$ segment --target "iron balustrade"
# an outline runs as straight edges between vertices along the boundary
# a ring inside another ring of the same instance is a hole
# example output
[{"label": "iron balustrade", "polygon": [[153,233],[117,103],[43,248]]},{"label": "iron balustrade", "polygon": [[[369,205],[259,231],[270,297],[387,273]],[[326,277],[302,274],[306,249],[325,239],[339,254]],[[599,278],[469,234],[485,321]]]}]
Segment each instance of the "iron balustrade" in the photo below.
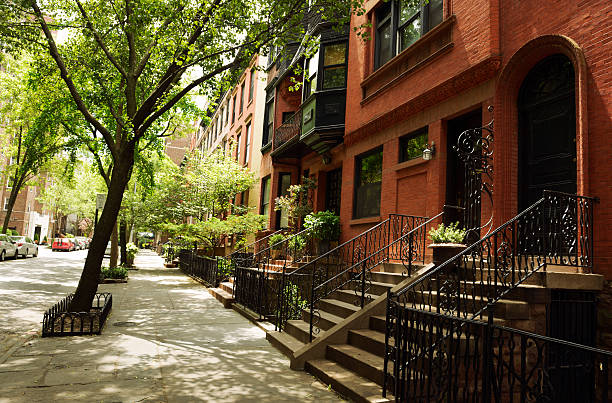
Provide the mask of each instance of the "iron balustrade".
[{"label": "iron balustrade", "polygon": [[112,293],[95,293],[90,311],[86,312],[76,312],[68,310],[75,294],[69,294],[45,312],[43,316],[42,333],[42,337],[46,337],[101,334],[102,329],[109,313],[112,308]]},{"label": "iron balustrade", "polygon": [[275,130],[274,137],[273,146],[274,151],[290,140],[296,137],[300,136],[302,120],[302,111],[301,109],[296,112],[285,122]]},{"label": "iron balustrade", "polygon": [[[341,245],[319,256],[305,265],[292,271],[283,271],[278,295],[279,314],[276,323],[276,330],[283,330],[287,321],[302,317],[304,311],[309,311],[310,331],[310,340],[320,330],[316,325],[319,316],[318,305],[322,299],[339,289],[350,287],[355,291],[355,304],[363,307],[370,298],[368,291],[371,285],[370,271],[385,261],[406,261],[406,250],[409,243],[401,244],[399,240],[426,221],[426,217],[391,214],[389,218]],[[412,232],[412,243],[416,250],[416,245],[424,245],[425,240],[423,231]],[[412,254],[413,259],[424,258],[424,254]]]},{"label": "iron balustrade", "polygon": [[229,257],[230,264],[231,276],[235,275],[235,266],[250,267],[254,255],[269,247],[269,240],[272,236],[283,233],[285,230],[281,229],[269,234],[266,236],[261,238],[250,244],[244,246],[231,253]]},{"label": "iron balustrade", "polygon": [[[395,371],[413,371],[408,367],[417,361],[406,360],[396,361],[395,352],[406,347],[397,333],[407,331],[397,315],[400,307],[425,312],[434,312],[444,316],[472,320],[480,318],[500,299],[522,283],[539,270],[545,271],[547,265],[556,265],[591,268],[593,263],[593,206],[597,199],[557,192],[545,191],[542,198],[524,211],[460,253],[429,272],[417,281],[395,293],[389,293],[387,311],[385,369],[385,385],[390,385],[387,370],[392,364]],[[427,337],[432,337],[434,329],[425,328]]]},{"label": "iron balustrade", "polygon": [[260,319],[274,319],[278,316],[277,301],[277,296],[281,291],[280,281],[282,274],[289,267],[299,267],[314,257],[314,241],[311,230],[307,229],[290,236],[254,254],[252,259],[236,260],[235,265],[234,296],[236,302],[256,313]]},{"label": "iron balustrade", "polygon": [[398,402],[514,402],[547,402],[564,403],[587,402],[607,402],[610,363],[612,358],[611,352],[515,329],[494,325],[491,310],[486,322],[429,312],[394,304],[391,308],[397,320],[394,324],[395,344],[390,352],[394,365],[388,368],[393,373],[385,376],[384,394],[391,390]]}]

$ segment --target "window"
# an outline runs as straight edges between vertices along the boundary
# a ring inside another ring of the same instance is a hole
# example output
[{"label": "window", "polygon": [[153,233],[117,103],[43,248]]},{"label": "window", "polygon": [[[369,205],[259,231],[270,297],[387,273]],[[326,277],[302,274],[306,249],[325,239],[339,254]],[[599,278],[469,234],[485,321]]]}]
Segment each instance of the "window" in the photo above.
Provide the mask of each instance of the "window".
[{"label": "window", "polygon": [[346,64],[346,50],[347,48],[346,43],[327,45],[324,47],[323,68],[323,89],[341,88],[346,86],[346,73],[347,69]]},{"label": "window", "polygon": [[229,99],[226,103],[224,110],[225,112],[225,120],[226,124],[229,123],[229,114],[230,102]]},{"label": "window", "polygon": [[268,227],[269,208],[270,202],[270,176],[269,176],[262,179],[261,191],[260,214],[266,217],[265,223]]},{"label": "window", "polygon": [[241,158],[241,136],[242,135],[238,134],[237,139],[237,144],[236,161],[239,163],[241,163],[240,156]]},{"label": "window", "polygon": [[394,0],[380,6],[376,12],[375,68],[382,66],[393,57],[414,43],[422,36],[442,21],[443,13],[443,0],[430,0],[425,4],[418,6],[414,5],[412,0]]},{"label": "window", "polygon": [[6,198],[4,200],[4,205],[3,207],[4,211],[7,211],[8,209],[9,200],[10,199]]},{"label": "window", "polygon": [[382,163],[383,159],[382,148],[378,148],[356,158],[356,178],[354,204],[354,218],[360,218],[378,216],[380,212],[381,184],[382,180]]},{"label": "window", "polygon": [[306,61],[305,77],[303,97],[304,100],[308,98],[311,94],[315,92],[317,88],[317,76],[319,60],[319,52],[317,51],[311,58]]},{"label": "window", "polygon": [[239,115],[241,115],[243,111],[244,103],[245,81],[241,85],[241,93],[240,104]]},{"label": "window", "polygon": [[[289,188],[291,185],[291,173],[280,173],[279,175],[278,196],[287,196],[289,193]],[[277,213],[277,228],[289,228],[289,217],[287,209],[283,209]]]},{"label": "window", "polygon": [[235,94],[233,98],[232,118],[231,121],[233,124],[235,120],[236,110],[236,106],[237,94]]},{"label": "window", "polygon": [[255,69],[252,69],[250,73],[250,77],[249,96],[249,102],[253,100],[255,87]]},{"label": "window", "polygon": [[246,127],[246,135],[245,154],[245,165],[249,163],[250,144],[251,130],[251,123],[249,122]]},{"label": "window", "polygon": [[428,133],[427,128],[423,128],[416,131],[405,136],[400,139],[400,153],[399,158],[400,162],[402,162],[421,157],[423,153],[423,151],[426,147],[428,142]]},{"label": "window", "polygon": [[8,178],[7,180],[6,187],[7,189],[11,189],[12,188],[11,183],[11,178]]},{"label": "window", "polygon": [[274,127],[274,99],[272,99],[266,103],[266,107],[264,121],[265,121],[262,142],[262,146],[266,145],[272,140],[272,136]]}]

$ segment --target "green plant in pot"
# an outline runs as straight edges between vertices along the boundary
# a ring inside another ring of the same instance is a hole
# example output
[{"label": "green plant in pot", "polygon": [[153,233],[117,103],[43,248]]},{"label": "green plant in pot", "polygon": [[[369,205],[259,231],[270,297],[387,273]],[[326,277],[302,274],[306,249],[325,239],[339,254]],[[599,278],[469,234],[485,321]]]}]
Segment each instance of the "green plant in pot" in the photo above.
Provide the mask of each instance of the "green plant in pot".
[{"label": "green plant in pot", "polygon": [[467,246],[463,243],[467,230],[458,227],[460,223],[456,222],[448,225],[441,224],[436,228],[430,230],[429,235],[432,242],[428,247],[432,248],[433,254],[432,258],[434,265],[438,266],[442,263],[462,252]]},{"label": "green plant in pot", "polygon": [[277,259],[281,258],[281,251],[284,249],[286,237],[282,234],[274,234],[268,239],[268,243],[271,249],[271,255],[272,259]]},{"label": "green plant in pot", "polygon": [[306,229],[310,229],[310,233],[313,238],[318,240],[318,249],[317,251],[319,255],[323,254],[330,250],[331,244],[333,242],[337,242],[340,236],[340,217],[329,211],[319,211],[321,212],[311,213],[304,218],[304,226]]},{"label": "green plant in pot", "polygon": [[126,259],[126,263],[127,267],[133,267],[134,260],[135,256],[138,251],[138,247],[133,243],[129,242],[126,246],[126,250],[127,254]]}]

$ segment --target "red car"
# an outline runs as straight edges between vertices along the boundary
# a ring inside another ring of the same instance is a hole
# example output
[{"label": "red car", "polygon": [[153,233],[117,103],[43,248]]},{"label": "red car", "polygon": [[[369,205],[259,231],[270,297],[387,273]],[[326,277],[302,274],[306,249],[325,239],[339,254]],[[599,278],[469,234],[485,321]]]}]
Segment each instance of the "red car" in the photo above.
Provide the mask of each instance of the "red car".
[{"label": "red car", "polygon": [[75,242],[73,239],[69,238],[55,238],[52,244],[52,251],[74,251],[76,248]]}]

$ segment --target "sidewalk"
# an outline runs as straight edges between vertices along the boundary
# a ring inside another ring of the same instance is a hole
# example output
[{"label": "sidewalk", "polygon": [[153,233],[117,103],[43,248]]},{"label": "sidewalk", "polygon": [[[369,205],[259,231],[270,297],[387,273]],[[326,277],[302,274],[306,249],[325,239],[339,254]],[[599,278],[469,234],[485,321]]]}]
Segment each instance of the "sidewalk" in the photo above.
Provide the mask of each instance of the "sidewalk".
[{"label": "sidewalk", "polygon": [[288,360],[265,340],[265,333],[234,311],[225,309],[203,287],[175,269],[163,269],[161,257],[145,250],[136,257],[136,264],[141,270],[131,271],[128,284],[101,285],[99,290],[113,292],[113,309],[101,336],[35,339],[16,349],[5,363],[0,363],[0,402],[100,401],[107,402],[241,402],[304,401],[337,402],[340,398],[307,373],[290,370]]}]

